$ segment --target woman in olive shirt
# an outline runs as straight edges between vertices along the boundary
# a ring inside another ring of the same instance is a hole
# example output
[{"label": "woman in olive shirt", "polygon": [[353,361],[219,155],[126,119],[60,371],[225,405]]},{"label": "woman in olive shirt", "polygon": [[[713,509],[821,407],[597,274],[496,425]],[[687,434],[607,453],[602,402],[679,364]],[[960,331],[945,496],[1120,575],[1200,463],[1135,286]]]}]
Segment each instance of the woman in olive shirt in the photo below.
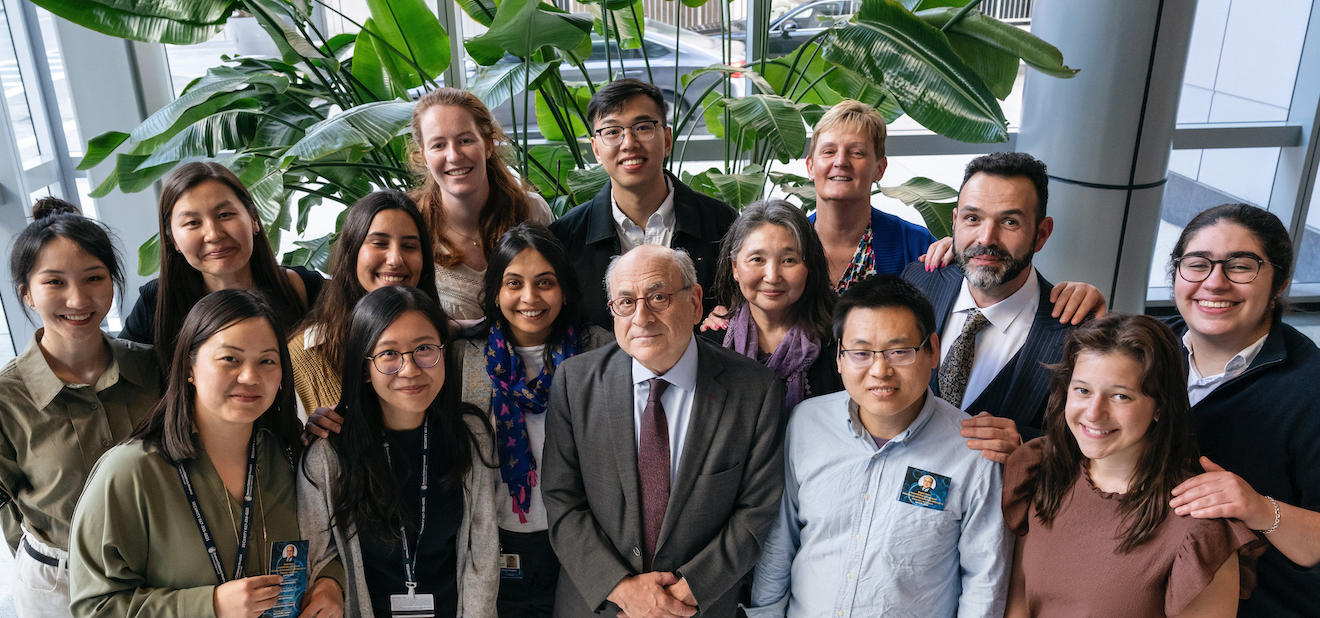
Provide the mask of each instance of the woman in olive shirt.
[{"label": "woman in olive shirt", "polygon": [[70,521],[85,479],[105,449],[127,436],[136,422],[160,396],[155,359],[149,348],[110,337],[99,328],[123,279],[122,266],[106,230],[93,220],[80,216],[75,206],[58,199],[45,197],[33,207],[33,222],[15,238],[9,265],[17,294],[43,323],[25,349],[0,372],[0,505],[0,518],[10,550],[15,553],[17,581],[11,588],[16,608],[21,616],[68,616],[69,592],[66,564]]},{"label": "woman in olive shirt", "polygon": [[[299,426],[294,411],[291,373],[284,334],[270,307],[255,293],[224,289],[203,298],[188,314],[179,333],[164,397],[126,442],[109,450],[95,468],[74,513],[70,554],[71,609],[76,616],[255,616],[275,605],[282,576],[265,574],[269,565],[271,543],[299,539],[293,461],[297,454]],[[338,617],[342,612],[342,570],[334,562],[313,573],[301,615]]]}]

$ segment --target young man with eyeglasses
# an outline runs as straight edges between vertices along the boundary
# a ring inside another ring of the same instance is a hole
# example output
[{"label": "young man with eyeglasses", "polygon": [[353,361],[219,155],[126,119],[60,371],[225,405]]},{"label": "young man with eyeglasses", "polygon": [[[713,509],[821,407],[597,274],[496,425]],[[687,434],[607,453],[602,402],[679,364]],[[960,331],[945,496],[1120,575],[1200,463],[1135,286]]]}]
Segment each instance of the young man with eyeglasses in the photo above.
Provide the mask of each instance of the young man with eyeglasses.
[{"label": "young man with eyeglasses", "polygon": [[772,372],[756,361],[694,336],[693,327],[702,317],[702,289],[691,261],[682,251],[646,244],[630,251],[609,265],[609,303],[617,343],[575,356],[561,363],[552,382],[543,457],[542,490],[552,544],[562,566],[555,602],[556,616],[672,616],[735,617],[743,579],[755,564],[778,506],[783,480],[782,450],[783,386]]},{"label": "young man with eyeglasses", "polygon": [[1013,545],[1000,509],[1001,473],[999,466],[966,447],[959,428],[965,413],[934,395],[927,383],[939,360],[940,341],[931,304],[914,286],[892,275],[877,275],[858,282],[843,294],[834,312],[833,329],[840,348],[837,363],[846,391],[805,400],[789,419],[784,449],[786,476],[779,514],[757,565],[748,616],[849,616],[857,618],[890,615],[957,616],[1001,616],[1004,610]]},{"label": "young man with eyeglasses", "polygon": [[[614,81],[596,92],[588,106],[592,151],[610,179],[593,199],[572,209],[549,227],[564,246],[583,288],[583,310],[588,321],[607,329],[612,323],[601,281],[610,259],[644,243],[684,249],[694,262],[702,288],[711,289],[718,259],[718,244],[738,213],[724,203],[690,189],[664,168],[672,147],[672,128],[667,125],[667,105],[660,90],[652,84],[629,78]],[[708,313],[714,306],[713,297],[703,298],[703,309]]]}]

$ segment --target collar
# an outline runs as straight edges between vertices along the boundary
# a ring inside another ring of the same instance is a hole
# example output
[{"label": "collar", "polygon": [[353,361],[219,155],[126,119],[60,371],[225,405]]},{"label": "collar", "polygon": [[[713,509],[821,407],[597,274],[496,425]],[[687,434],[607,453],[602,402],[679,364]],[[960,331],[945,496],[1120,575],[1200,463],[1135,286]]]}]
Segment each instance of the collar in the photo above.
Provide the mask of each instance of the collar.
[{"label": "collar", "polygon": [[1194,350],[1189,330],[1182,335],[1182,342],[1187,352],[1188,370],[1189,381],[1194,385],[1204,385],[1233,377],[1243,372],[1251,365],[1264,347],[1270,333],[1268,332],[1264,335],[1233,356],[1225,365],[1220,373],[1208,376],[1201,376],[1197,370],[1194,361]]},{"label": "collar", "polygon": [[[1034,305],[1039,305],[1039,284],[1036,270],[1032,266],[1028,278],[1020,288],[1008,297],[990,306],[978,309],[986,317],[991,325],[1002,333],[1006,332],[1018,319],[1034,320]],[[959,294],[953,306],[953,313],[961,313],[977,307],[971,295],[968,282],[965,275],[962,280]]]},{"label": "collar", "polygon": [[[27,347],[15,360],[18,369],[37,409],[45,409],[66,386],[70,386],[54,374],[40,349],[38,341],[44,332],[44,328],[40,328],[34,334]],[[109,347],[111,354],[109,363],[93,388],[97,393],[116,384],[122,377],[138,386],[146,385],[148,377],[140,363],[122,362],[126,348],[118,344],[103,331],[102,340]]]},{"label": "collar", "polygon": [[657,374],[645,367],[637,359],[632,359],[632,379],[634,384],[640,383],[655,377],[661,377],[672,386],[677,387],[687,392],[694,392],[697,375],[698,363],[698,349],[695,335],[690,335],[690,340],[684,353],[673,367],[663,374]]},{"label": "collar", "polygon": [[[886,446],[890,443],[905,443],[915,438],[928,423],[933,416],[937,397],[928,386],[924,403],[917,416],[909,425],[909,426],[889,440]],[[850,397],[847,406],[849,418],[849,426],[852,432],[856,437],[866,440],[871,446],[876,448],[874,440],[861,421],[859,405]]]},{"label": "collar", "polygon": [[628,224],[639,227],[644,231],[652,222],[657,220],[662,227],[672,229],[675,224],[674,204],[675,190],[673,184],[666,175],[665,181],[668,192],[658,209],[645,221],[640,226],[632,222],[622,211],[618,205],[611,188],[610,199],[612,219],[619,230],[627,229]]},{"label": "collar", "polygon": [[318,323],[310,325],[304,329],[302,333],[304,350],[309,350],[320,345],[323,341],[321,324]]}]

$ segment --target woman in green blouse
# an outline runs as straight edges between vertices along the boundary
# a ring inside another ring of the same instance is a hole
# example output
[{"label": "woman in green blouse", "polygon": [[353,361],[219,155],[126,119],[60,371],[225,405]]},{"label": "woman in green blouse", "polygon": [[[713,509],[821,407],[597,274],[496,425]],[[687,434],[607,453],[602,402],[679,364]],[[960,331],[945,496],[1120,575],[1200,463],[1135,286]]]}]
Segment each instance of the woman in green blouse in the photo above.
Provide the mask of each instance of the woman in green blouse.
[{"label": "woman in green blouse", "polygon": [[[294,477],[299,428],[294,408],[291,370],[283,331],[270,306],[256,293],[224,289],[203,298],[187,315],[178,334],[164,397],[124,444],[109,449],[93,471],[74,514],[70,554],[71,609],[76,616],[255,616],[275,606],[281,594],[281,575],[269,575],[271,545],[300,539]],[[341,616],[343,568],[332,562],[310,575],[301,616]]]},{"label": "woman in green blouse", "polygon": [[42,324],[23,352],[0,371],[0,517],[9,549],[15,553],[17,581],[10,586],[19,616],[69,616],[67,553],[70,520],[87,475],[105,450],[128,435],[134,425],[159,397],[156,363],[150,348],[109,337],[100,327],[112,304],[116,288],[124,283],[121,263],[105,228],[80,214],[75,206],[55,198],[44,198],[33,207],[33,221],[14,239],[10,262],[12,278],[25,309],[37,314]]}]

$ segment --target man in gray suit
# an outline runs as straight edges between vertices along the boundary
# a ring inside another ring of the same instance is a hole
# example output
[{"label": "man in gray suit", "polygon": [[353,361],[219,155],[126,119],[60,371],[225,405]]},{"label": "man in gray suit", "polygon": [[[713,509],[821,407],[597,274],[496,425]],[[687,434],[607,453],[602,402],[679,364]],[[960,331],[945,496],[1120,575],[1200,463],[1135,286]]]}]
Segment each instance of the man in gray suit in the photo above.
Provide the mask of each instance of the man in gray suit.
[{"label": "man in gray suit", "polygon": [[775,515],[783,485],[782,451],[783,387],[771,372],[758,363],[693,336],[693,327],[702,317],[702,292],[691,260],[682,251],[645,244],[614,260],[605,274],[617,344],[580,355],[560,365],[552,385],[543,462],[543,495],[549,520],[550,539],[564,570],[557,589],[556,616],[591,616],[735,616],[741,582],[755,564]]}]

